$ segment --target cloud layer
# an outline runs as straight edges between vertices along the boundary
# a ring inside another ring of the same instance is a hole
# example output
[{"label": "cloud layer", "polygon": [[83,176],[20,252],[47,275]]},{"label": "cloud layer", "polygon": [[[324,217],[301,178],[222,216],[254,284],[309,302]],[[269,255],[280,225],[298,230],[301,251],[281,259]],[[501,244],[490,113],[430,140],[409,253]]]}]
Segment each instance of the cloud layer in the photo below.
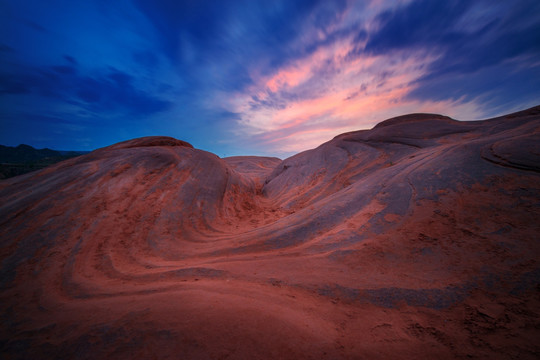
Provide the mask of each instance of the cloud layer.
[{"label": "cloud layer", "polygon": [[486,117],[538,104],[540,93],[540,4],[536,1],[442,1],[423,0],[394,2],[316,1],[229,2],[217,1],[180,2],[176,1],[122,0],[111,4],[102,0],[84,3],[56,0],[46,5],[21,2],[2,4],[0,50],[0,99],[1,143],[23,142],[57,148],[90,149],[132,137],[159,134],[174,136],[221,155],[253,154],[286,156],[315,146],[342,132],[367,128],[389,117],[409,112],[439,112],[461,119]]}]

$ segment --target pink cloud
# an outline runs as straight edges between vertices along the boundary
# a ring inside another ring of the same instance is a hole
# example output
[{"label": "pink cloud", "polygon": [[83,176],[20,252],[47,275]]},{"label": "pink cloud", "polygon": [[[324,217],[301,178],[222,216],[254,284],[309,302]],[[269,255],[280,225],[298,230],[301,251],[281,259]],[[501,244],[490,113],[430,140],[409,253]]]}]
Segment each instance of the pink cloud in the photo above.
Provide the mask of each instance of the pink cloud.
[{"label": "pink cloud", "polygon": [[267,80],[265,85],[272,91],[275,92],[284,87],[294,87],[298,85],[307,79],[310,75],[310,69],[307,67],[297,68],[283,69],[279,71],[269,79]]},{"label": "pink cloud", "polygon": [[[387,118],[411,112],[437,112],[460,118],[460,114],[471,116],[481,113],[477,104],[459,99],[455,101],[435,102],[409,100],[407,96],[414,88],[415,81],[425,74],[427,66],[439,56],[435,53],[421,52],[395,52],[391,54],[372,56],[358,51],[359,43],[352,35],[329,43],[266,76],[260,76],[256,64],[250,72],[255,85],[240,93],[227,94],[224,101],[231,110],[240,115],[237,132],[250,138],[270,151],[287,155],[314,147],[343,132],[366,129]],[[341,17],[343,21],[347,21],[350,9]]]}]

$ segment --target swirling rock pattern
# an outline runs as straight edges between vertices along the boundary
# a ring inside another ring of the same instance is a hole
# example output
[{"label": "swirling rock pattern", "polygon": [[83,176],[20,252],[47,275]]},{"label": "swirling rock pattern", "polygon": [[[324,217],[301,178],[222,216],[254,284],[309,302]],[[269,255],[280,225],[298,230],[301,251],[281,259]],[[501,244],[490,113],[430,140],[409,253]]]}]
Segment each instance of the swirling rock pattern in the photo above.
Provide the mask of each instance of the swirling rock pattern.
[{"label": "swirling rock pattern", "polygon": [[540,113],[538,108],[485,121],[461,122],[440,115],[414,114],[388,120],[369,130],[343,134],[326,143],[285,160],[263,157],[220,158],[177,139],[162,137],[140,138],[110,146],[38,171],[0,182],[0,350],[3,358],[22,359],[192,359],[309,359],[396,358],[537,358],[539,329],[540,181]]}]

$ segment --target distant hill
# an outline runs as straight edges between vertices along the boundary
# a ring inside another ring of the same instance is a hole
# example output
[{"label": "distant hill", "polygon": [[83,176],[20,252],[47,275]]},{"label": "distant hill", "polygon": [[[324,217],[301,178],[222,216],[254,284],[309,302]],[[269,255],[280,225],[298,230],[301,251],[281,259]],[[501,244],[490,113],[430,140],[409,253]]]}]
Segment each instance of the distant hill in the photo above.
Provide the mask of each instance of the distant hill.
[{"label": "distant hill", "polygon": [[77,151],[64,151],[52,150],[47,148],[43,149],[37,149],[28,145],[22,144],[16,147],[0,145],[0,179],[8,178],[41,169],[61,161],[88,153],[89,152]]}]

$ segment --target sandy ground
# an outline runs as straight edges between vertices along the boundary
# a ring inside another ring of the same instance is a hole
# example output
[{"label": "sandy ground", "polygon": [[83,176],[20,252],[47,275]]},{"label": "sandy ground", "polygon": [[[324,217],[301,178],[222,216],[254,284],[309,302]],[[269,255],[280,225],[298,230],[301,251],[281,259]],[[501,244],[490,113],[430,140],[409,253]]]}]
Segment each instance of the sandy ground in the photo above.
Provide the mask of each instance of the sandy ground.
[{"label": "sandy ground", "polygon": [[178,140],[164,137],[148,137],[120,143],[36,172],[0,181],[0,353],[5,359],[270,359],[537,359],[540,355],[540,285],[540,108],[483,121],[459,122],[440,115],[414,114],[388,120],[369,130],[343,134],[325,144],[282,161],[276,158],[236,157],[223,159]]}]

